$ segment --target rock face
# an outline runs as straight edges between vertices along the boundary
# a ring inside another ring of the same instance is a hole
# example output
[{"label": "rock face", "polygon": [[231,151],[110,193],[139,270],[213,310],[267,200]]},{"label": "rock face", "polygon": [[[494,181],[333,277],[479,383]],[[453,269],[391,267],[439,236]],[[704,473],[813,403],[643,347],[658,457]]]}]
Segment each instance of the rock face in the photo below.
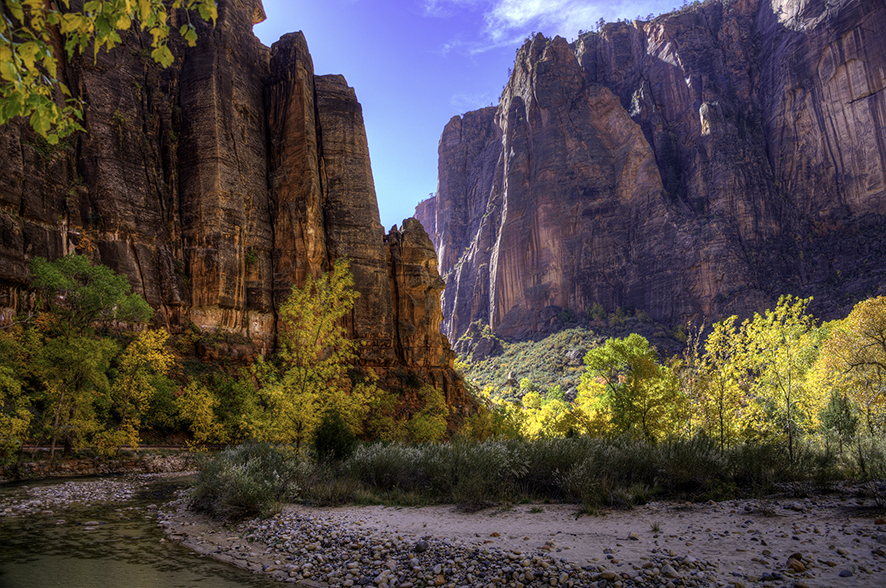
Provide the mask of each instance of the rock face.
[{"label": "rock face", "polygon": [[434,198],[421,204],[416,214],[431,234],[447,285],[443,297],[444,333],[455,340],[475,321],[490,325],[501,336],[521,336],[535,331],[546,307],[586,310],[598,302],[611,312],[620,306],[644,310],[656,321],[678,323],[695,318],[747,313],[773,305],[779,294],[814,295],[813,312],[824,317],[845,313],[857,299],[886,292],[886,13],[886,3],[857,0],[724,0],[708,2],[645,22],[607,24],[599,32],[584,34],[574,43],[537,36],[519,49],[514,69],[497,108],[486,108],[451,119],[440,138],[438,189]]},{"label": "rock face", "polygon": [[464,404],[464,390],[452,370],[453,355],[439,329],[441,283],[432,246],[419,223],[408,221],[399,236],[385,238],[380,222],[360,104],[342,76],[316,76],[303,34],[288,34],[268,50],[251,34],[251,26],[265,17],[260,0],[221,0],[216,27],[202,26],[196,48],[174,40],[175,65],[161,70],[141,48],[147,42],[133,31],[119,49],[73,62],[65,68],[69,84],[88,103],[83,124],[87,132],[56,148],[48,146],[21,124],[10,124],[0,129],[0,309],[21,308],[28,284],[28,261],[36,256],[54,258],[74,250],[85,252],[126,276],[157,311],[156,320],[174,333],[191,327],[238,335],[257,352],[270,352],[275,342],[276,309],[294,285],[331,268],[336,258],[349,257],[360,296],[348,324],[353,337],[363,342],[360,360],[388,380],[404,372],[444,387],[452,404]]}]

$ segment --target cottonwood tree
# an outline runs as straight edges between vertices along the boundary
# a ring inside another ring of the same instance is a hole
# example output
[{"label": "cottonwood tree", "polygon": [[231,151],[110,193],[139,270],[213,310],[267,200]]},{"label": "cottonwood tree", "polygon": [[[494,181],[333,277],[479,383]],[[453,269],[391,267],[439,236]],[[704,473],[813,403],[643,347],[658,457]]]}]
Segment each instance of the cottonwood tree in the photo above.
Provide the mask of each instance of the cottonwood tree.
[{"label": "cottonwood tree", "polygon": [[680,393],[679,384],[673,370],[659,363],[655,352],[644,337],[634,333],[625,338],[610,338],[601,346],[589,351],[585,357],[586,370],[581,377],[580,391],[599,389],[602,381],[600,405],[606,407],[611,415],[611,424],[615,431],[621,433],[635,434],[649,441],[656,441],[674,433],[679,426],[679,419],[685,399]]},{"label": "cottonwood tree", "polygon": [[45,407],[45,427],[51,439],[50,455],[54,455],[59,440],[63,440],[66,452],[88,446],[104,428],[104,422],[98,409],[106,400],[109,383],[107,375],[112,360],[119,351],[118,345],[110,339],[75,335],[74,336],[47,338],[35,355],[35,368],[42,384],[42,393],[40,397]]},{"label": "cottonwood tree", "polygon": [[108,448],[115,448],[127,443],[133,450],[138,447],[143,421],[149,410],[156,391],[155,379],[165,376],[175,363],[174,355],[164,346],[170,335],[162,328],[161,330],[147,330],[139,334],[126,348],[120,357],[116,377],[110,387],[109,397],[120,423],[107,430],[104,439]]},{"label": "cottonwood tree", "polygon": [[335,409],[354,433],[360,433],[368,408],[368,400],[373,386],[370,382],[355,387],[348,374],[356,359],[357,343],[349,338],[342,320],[350,313],[359,294],[354,289],[348,260],[341,259],[336,262],[332,271],[317,278],[309,278],[303,287],[293,286],[290,294],[279,310],[278,352],[272,362],[258,361],[253,371],[260,385],[259,395],[262,404],[255,413],[252,424],[253,435],[260,439],[276,442],[295,443],[297,448],[309,441],[324,412]]},{"label": "cottonwood tree", "polygon": [[151,35],[152,59],[165,68],[174,60],[168,45],[170,33],[170,12],[184,8],[185,21],[177,31],[192,46],[196,45],[197,35],[192,16],[215,22],[217,15],[215,0],[88,0],[72,8],[70,0],[5,0],[0,7],[0,125],[17,116],[28,117],[32,128],[52,144],[82,128],[78,121],[82,118],[83,104],[59,78],[58,70],[62,56],[56,54],[57,40],[60,36],[68,60],[90,49],[94,58],[101,49],[110,49],[123,42],[120,33],[131,28],[134,24]]},{"label": "cottonwood tree", "polygon": [[153,311],[140,295],[132,293],[129,281],[105,266],[92,264],[83,255],[69,255],[51,262],[37,257],[31,263],[32,285],[36,290],[38,312],[35,322],[42,336],[33,342],[33,369],[35,377],[41,382],[46,428],[51,438],[51,454],[55,452],[57,440],[64,439],[66,449],[82,447],[103,429],[104,425],[96,409],[106,402],[109,383],[107,375],[112,360],[120,350],[113,340],[96,336],[94,327],[119,321],[145,322],[151,318]]},{"label": "cottonwood tree", "polygon": [[31,265],[32,278],[31,283],[37,294],[38,322],[43,330],[51,336],[87,336],[92,334],[96,325],[108,325],[119,322],[147,322],[153,316],[153,310],[141,296],[131,291],[131,286],[125,276],[115,274],[109,267],[99,264],[93,265],[85,255],[71,254],[50,262],[40,257],[33,259]]},{"label": "cottonwood tree", "polygon": [[214,443],[227,443],[230,439],[227,431],[215,414],[215,410],[218,405],[218,400],[208,388],[193,380],[185,388],[176,400],[180,416],[188,425],[191,432],[191,439],[187,441],[190,448],[200,448],[207,444]]},{"label": "cottonwood tree", "polygon": [[814,318],[806,313],[806,308],[812,299],[797,299],[789,295],[780,297],[777,307],[742,324],[745,366],[756,408],[756,425],[764,432],[785,435],[790,459],[794,461],[795,440],[802,431],[814,428],[818,415],[824,407],[822,397],[805,379],[817,356],[825,332],[816,326]]},{"label": "cottonwood tree", "polygon": [[816,366],[816,373],[822,378],[829,378],[829,383],[850,399],[864,416],[868,432],[872,435],[886,426],[886,297],[881,296],[859,302],[845,320],[832,322],[832,332],[823,345],[821,354]]},{"label": "cottonwood tree", "polygon": [[705,430],[717,440],[721,451],[739,439],[742,429],[741,413],[746,404],[745,396],[739,381],[744,371],[744,361],[747,356],[744,351],[736,316],[731,316],[713,325],[711,332],[705,340],[704,351],[700,359],[699,372],[702,383],[698,391],[697,404]]},{"label": "cottonwood tree", "polygon": [[34,338],[35,333],[23,330],[20,325],[13,325],[0,330],[0,357],[3,361],[0,365],[0,463],[4,462],[21,449],[26,439],[33,415],[32,410],[33,400],[27,392],[25,381],[32,367],[29,340]]}]

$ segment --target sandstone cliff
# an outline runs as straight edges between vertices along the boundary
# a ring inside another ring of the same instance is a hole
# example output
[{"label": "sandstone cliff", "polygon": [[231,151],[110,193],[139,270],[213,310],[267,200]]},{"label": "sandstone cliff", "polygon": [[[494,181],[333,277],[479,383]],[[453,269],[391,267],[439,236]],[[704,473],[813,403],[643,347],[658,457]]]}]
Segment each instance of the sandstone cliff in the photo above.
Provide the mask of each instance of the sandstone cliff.
[{"label": "sandstone cliff", "polygon": [[337,257],[349,257],[360,297],[347,325],[354,338],[362,341],[360,362],[375,369],[389,387],[398,387],[398,376],[436,382],[455,406],[465,404],[464,389],[455,376],[448,341],[439,333],[441,284],[432,247],[419,224],[407,222],[402,233],[387,241],[380,223],[361,108],[354,92],[341,76],[316,76],[303,34],[287,34],[269,50],[252,35],[252,25],[265,17],[260,0],[220,0],[217,27],[201,26],[196,48],[174,40],[175,65],[165,71],[152,62],[146,39],[131,31],[122,47],[66,65],[68,83],[86,102],[84,133],[53,149],[19,123],[0,129],[0,308],[21,308],[28,284],[28,261],[36,256],[54,258],[76,249],[128,276],[134,287],[158,312],[155,319],[174,333],[191,328],[238,335],[244,344],[225,353],[269,352],[274,346],[277,308],[293,285],[330,268]]},{"label": "sandstone cliff", "polygon": [[779,294],[816,295],[813,310],[822,317],[846,312],[855,300],[886,292],[886,16],[882,0],[711,0],[647,22],[612,23],[571,43],[538,35],[518,50],[515,66],[497,108],[487,108],[451,119],[440,138],[438,192],[416,212],[433,238],[447,285],[443,297],[444,333],[455,340],[476,320],[489,325],[500,335],[520,336],[541,329],[544,308],[557,307],[583,311],[598,302],[611,312],[620,306],[643,310],[656,320],[675,324],[694,318],[744,314],[773,304]]}]

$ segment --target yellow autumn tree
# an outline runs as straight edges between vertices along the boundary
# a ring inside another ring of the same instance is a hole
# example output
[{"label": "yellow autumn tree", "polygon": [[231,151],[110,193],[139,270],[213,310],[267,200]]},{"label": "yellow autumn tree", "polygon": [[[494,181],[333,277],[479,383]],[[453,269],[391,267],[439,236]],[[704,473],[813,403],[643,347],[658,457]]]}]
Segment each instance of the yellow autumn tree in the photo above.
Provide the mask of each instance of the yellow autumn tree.
[{"label": "yellow autumn tree", "polygon": [[217,17],[216,0],[87,0],[78,8],[72,8],[70,0],[5,0],[0,7],[0,125],[17,116],[27,117],[33,129],[52,144],[82,128],[78,122],[82,117],[83,104],[59,78],[58,72],[61,56],[56,55],[56,40],[60,34],[68,59],[91,48],[94,57],[102,49],[111,49],[122,42],[120,33],[131,28],[134,23],[151,35],[152,59],[166,68],[173,62],[173,56],[168,46],[170,11],[184,8],[186,21],[178,30],[191,46],[195,45],[197,36],[191,13],[214,23]]},{"label": "yellow autumn tree", "polygon": [[764,435],[785,438],[791,462],[794,462],[795,442],[802,434],[816,428],[817,420],[827,401],[815,387],[808,385],[807,375],[818,355],[824,331],[816,325],[814,318],[805,311],[812,298],[798,299],[788,295],[780,298],[775,310],[768,310],[762,315],[758,314],[742,325],[744,352],[743,366],[753,400],[752,426]]},{"label": "yellow autumn tree", "polygon": [[188,424],[191,432],[191,438],[187,444],[193,449],[199,448],[211,443],[227,443],[230,439],[225,428],[215,414],[215,410],[218,405],[218,400],[206,387],[196,382],[190,382],[176,400],[181,418]]},{"label": "yellow autumn tree", "polygon": [[881,296],[859,302],[845,320],[833,322],[830,336],[824,343],[815,371],[818,378],[847,396],[863,416],[868,432],[872,435],[886,428],[886,297]]},{"label": "yellow autumn tree", "polygon": [[16,325],[12,328],[0,329],[0,382],[0,465],[20,450],[27,437],[32,418],[31,408],[32,399],[23,387],[23,380],[27,372],[30,361],[28,345],[22,341],[27,337],[28,333]]},{"label": "yellow autumn tree", "polygon": [[746,406],[746,399],[740,385],[740,379],[743,373],[745,355],[736,316],[731,316],[713,325],[712,331],[705,340],[704,351],[701,356],[698,368],[701,384],[697,389],[697,408],[703,428],[712,437],[716,439],[721,451],[738,440],[743,428],[741,415]]},{"label": "yellow autumn tree", "polygon": [[108,429],[102,434],[98,444],[108,450],[126,444],[136,450],[140,442],[140,431],[156,391],[154,382],[155,378],[165,376],[175,363],[175,358],[165,345],[169,335],[165,329],[143,331],[130,343],[120,357],[116,378],[110,387],[110,399],[119,420],[117,425]]},{"label": "yellow autumn tree", "polygon": [[351,311],[357,297],[348,260],[339,259],[332,271],[317,278],[309,278],[303,288],[293,286],[290,295],[279,309],[280,326],[278,336],[279,351],[273,361],[257,361],[254,372],[260,384],[259,396],[262,404],[256,411],[251,426],[253,436],[259,439],[282,443],[294,443],[298,449],[311,439],[325,411],[336,411],[356,435],[361,433],[373,388],[372,381],[354,387],[348,373],[356,359],[357,343],[349,338],[342,321]]}]

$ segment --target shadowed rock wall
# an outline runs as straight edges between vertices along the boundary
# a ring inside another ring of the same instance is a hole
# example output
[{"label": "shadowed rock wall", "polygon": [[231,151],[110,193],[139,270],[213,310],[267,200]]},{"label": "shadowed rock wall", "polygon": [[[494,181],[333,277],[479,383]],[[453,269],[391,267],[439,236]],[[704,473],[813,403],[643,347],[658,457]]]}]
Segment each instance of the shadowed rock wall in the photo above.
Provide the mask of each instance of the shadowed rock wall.
[{"label": "shadowed rock wall", "polygon": [[52,259],[72,251],[82,252],[124,274],[158,312],[155,320],[175,333],[195,325],[205,331],[242,335],[246,355],[273,350],[276,328],[276,309],[294,285],[331,268],[337,258],[348,257],[360,295],[348,322],[349,332],[360,342],[361,364],[374,368],[391,388],[404,373],[437,383],[456,407],[465,405],[464,389],[452,370],[453,355],[439,330],[441,282],[428,238],[418,223],[406,224],[394,254],[381,228],[360,103],[342,76],[316,76],[303,34],[287,34],[269,50],[250,32],[265,15],[259,0],[222,0],[216,27],[201,24],[196,48],[172,40],[176,63],[165,71],[151,61],[148,39],[131,30],[120,48],[69,63],[64,71],[70,85],[86,102],[84,133],[55,148],[46,144],[19,121],[0,128],[0,308],[10,311],[27,305],[28,263],[35,255]]}]

